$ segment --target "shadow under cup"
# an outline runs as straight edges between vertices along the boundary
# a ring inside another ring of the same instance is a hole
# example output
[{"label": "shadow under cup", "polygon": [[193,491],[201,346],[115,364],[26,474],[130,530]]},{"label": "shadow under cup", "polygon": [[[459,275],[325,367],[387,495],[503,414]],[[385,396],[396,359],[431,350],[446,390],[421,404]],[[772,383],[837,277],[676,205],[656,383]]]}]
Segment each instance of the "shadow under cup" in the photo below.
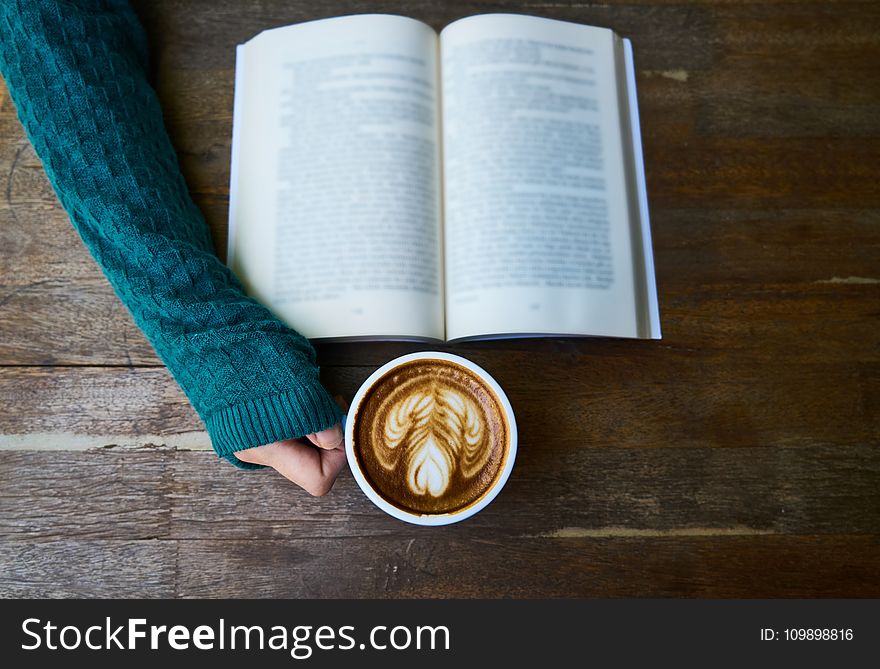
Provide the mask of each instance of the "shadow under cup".
[{"label": "shadow under cup", "polygon": [[380,367],[359,388],[351,404],[345,423],[345,445],[352,474],[367,497],[387,513],[401,520],[421,525],[442,525],[460,521],[478,512],[496,497],[510,475],[517,450],[517,431],[513,411],[506,395],[494,379],[483,369],[461,356],[438,352],[424,352],[401,356]]}]

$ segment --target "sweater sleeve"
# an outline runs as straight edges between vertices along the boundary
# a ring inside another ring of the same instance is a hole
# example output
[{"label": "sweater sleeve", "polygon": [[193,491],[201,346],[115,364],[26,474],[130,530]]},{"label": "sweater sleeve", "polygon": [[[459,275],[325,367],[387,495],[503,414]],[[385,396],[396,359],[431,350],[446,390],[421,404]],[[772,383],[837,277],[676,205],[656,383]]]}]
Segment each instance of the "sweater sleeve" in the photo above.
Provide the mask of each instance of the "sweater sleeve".
[{"label": "sweater sleeve", "polygon": [[215,255],[208,226],[190,196],[165,128],[159,101],[147,78],[148,54],[145,33],[127,2],[116,0],[6,0],[0,4],[0,68],[21,121],[69,218],[118,295],[188,398],[205,425],[218,455],[243,468],[254,468],[234,457],[236,451],[329,428],[340,420],[342,412],[319,381],[315,352],[308,340],[281,322],[265,307],[247,295],[237,277]]}]

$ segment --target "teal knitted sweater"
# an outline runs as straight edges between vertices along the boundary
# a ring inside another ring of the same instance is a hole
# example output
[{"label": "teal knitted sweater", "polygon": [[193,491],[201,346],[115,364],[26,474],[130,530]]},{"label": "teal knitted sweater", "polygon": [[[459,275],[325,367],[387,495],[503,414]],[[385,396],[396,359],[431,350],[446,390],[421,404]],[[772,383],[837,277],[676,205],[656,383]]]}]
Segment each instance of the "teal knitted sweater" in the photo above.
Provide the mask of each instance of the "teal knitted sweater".
[{"label": "teal knitted sweater", "polygon": [[342,412],[320,383],[315,353],[308,340],[277,319],[267,308],[246,295],[240,281],[215,255],[208,225],[191,199],[164,125],[159,101],[148,81],[148,43],[137,17],[125,1],[4,0],[0,5],[0,68],[21,121],[69,218],[116,292],[199,414],[219,455],[243,468],[255,468],[233,457],[236,451],[329,428],[340,420]]}]

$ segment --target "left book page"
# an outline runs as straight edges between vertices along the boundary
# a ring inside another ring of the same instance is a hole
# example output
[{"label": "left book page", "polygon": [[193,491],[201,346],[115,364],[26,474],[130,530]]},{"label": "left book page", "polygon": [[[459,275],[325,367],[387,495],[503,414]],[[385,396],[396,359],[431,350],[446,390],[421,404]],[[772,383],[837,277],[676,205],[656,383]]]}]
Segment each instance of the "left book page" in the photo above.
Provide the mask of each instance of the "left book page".
[{"label": "left book page", "polygon": [[444,339],[444,333],[437,58],[437,35],[429,26],[415,20],[389,15],[360,15],[321,20],[265,31],[237,49],[229,227],[228,263],[252,295],[307,338]]}]

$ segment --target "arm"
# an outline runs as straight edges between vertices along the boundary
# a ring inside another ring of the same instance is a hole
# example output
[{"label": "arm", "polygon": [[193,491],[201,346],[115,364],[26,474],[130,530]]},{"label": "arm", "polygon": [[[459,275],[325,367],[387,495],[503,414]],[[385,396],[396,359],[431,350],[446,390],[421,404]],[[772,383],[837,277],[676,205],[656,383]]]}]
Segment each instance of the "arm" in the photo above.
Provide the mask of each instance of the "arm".
[{"label": "arm", "polygon": [[246,469],[275,462],[257,450],[239,459],[233,454],[254,447],[321,432],[339,422],[342,412],[320,383],[314,350],[306,339],[275,318],[265,307],[246,295],[237,277],[215,256],[208,226],[190,197],[162,119],[160,104],[147,79],[148,52],[145,35],[132,9],[123,1],[11,0],[0,5],[0,67],[21,121],[69,218],[115,290],[203,420],[218,455]]}]

